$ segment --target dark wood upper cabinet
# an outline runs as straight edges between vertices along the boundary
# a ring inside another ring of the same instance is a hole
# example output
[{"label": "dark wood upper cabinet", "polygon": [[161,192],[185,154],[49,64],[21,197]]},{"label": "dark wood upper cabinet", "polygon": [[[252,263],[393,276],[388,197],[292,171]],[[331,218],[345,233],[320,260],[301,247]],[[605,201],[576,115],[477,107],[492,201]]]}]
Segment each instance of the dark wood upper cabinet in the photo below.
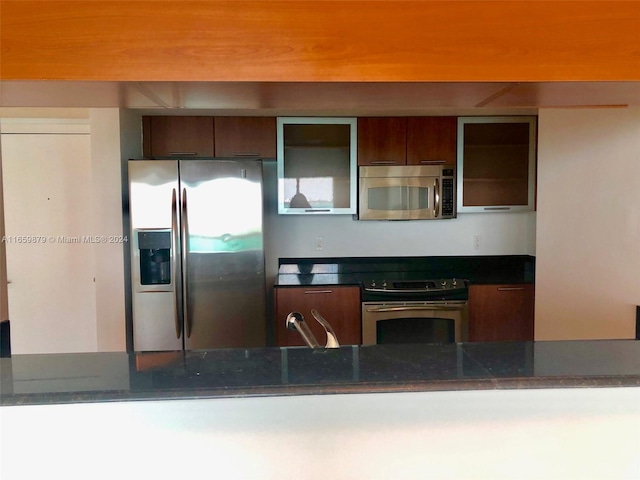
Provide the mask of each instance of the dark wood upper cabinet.
[{"label": "dark wood upper cabinet", "polygon": [[469,338],[470,342],[491,341],[534,341],[534,284],[513,285],[470,285],[469,290]]},{"label": "dark wood upper cabinet", "polygon": [[148,157],[180,156],[185,157],[232,157],[255,158],[276,158],[276,117],[222,117],[202,116],[144,116],[143,121],[143,156]]},{"label": "dark wood upper cabinet", "polygon": [[201,116],[142,116],[143,126],[143,156],[148,157],[163,157],[170,156],[193,157],[214,157],[214,117]]},{"label": "dark wood upper cabinet", "polygon": [[[183,156],[196,157],[238,157],[277,158],[276,117],[218,117],[202,116],[144,116],[143,121],[143,156],[148,157]],[[457,125],[455,117],[360,117],[358,121],[358,165],[403,165],[456,164],[456,147]]]},{"label": "dark wood upper cabinet", "polygon": [[457,117],[360,117],[358,121],[358,166],[379,165],[436,165],[443,164],[455,166],[457,157]]},{"label": "dark wood upper cabinet", "polygon": [[360,117],[358,121],[358,166],[381,165],[405,165],[407,148],[407,121],[406,117]]},{"label": "dark wood upper cabinet", "polygon": [[455,166],[457,154],[457,117],[408,117],[407,122],[407,165],[424,165],[445,164]]},{"label": "dark wood upper cabinet", "polygon": [[215,117],[215,157],[276,158],[276,117]]}]

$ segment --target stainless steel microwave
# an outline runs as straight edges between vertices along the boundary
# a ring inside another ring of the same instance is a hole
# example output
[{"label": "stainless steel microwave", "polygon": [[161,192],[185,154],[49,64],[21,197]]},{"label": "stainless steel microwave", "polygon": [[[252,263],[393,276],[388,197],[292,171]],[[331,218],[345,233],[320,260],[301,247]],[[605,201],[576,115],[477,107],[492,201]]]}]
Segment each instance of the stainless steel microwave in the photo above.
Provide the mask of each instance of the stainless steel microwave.
[{"label": "stainless steel microwave", "polygon": [[359,197],[358,220],[426,220],[456,218],[456,190],[455,167],[448,165],[435,165],[433,166],[375,166],[359,167]]}]

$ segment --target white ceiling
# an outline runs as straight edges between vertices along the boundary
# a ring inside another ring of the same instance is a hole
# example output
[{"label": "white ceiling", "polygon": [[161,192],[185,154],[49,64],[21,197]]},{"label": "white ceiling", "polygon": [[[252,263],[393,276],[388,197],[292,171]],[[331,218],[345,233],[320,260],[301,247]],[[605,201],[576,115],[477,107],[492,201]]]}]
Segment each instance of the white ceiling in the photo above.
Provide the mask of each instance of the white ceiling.
[{"label": "white ceiling", "polygon": [[367,115],[404,115],[454,112],[462,115],[467,111],[489,113],[493,111],[519,114],[542,108],[593,107],[609,108],[640,105],[640,82],[618,82],[470,83],[378,83],[232,82],[101,82],[79,81],[1,81],[0,86],[0,107],[35,107],[94,108],[107,107],[130,108],[154,111],[161,109],[163,113],[182,114],[189,110],[261,114],[344,113]]}]

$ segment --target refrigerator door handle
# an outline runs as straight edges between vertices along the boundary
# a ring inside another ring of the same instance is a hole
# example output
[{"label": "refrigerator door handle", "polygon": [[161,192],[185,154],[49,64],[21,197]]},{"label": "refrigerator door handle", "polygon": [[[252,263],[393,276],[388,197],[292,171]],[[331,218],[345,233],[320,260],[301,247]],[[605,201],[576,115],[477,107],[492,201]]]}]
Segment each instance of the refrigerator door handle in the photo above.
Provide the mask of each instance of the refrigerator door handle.
[{"label": "refrigerator door handle", "polygon": [[176,334],[176,338],[180,339],[182,332],[183,324],[182,298],[178,262],[178,253],[180,250],[180,244],[178,224],[177,203],[177,192],[174,188],[172,193],[171,216],[171,227],[172,269],[172,279],[174,291],[174,313]]},{"label": "refrigerator door handle", "polygon": [[192,328],[188,305],[189,303],[188,261],[189,239],[187,196],[186,188],[183,188],[182,193],[181,226],[182,247],[181,251],[182,259],[183,299],[183,316],[185,324],[185,334],[186,338],[190,338]]}]

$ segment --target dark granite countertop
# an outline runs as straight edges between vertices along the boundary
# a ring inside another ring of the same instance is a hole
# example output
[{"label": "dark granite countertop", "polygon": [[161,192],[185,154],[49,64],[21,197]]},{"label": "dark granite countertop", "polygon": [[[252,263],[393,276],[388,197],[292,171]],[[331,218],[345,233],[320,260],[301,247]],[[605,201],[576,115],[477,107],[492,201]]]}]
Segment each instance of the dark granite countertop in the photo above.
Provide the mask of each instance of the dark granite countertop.
[{"label": "dark granite countertop", "polygon": [[524,255],[506,255],[504,256],[445,256],[423,257],[355,257],[333,258],[284,258],[279,260],[279,269],[275,284],[279,287],[298,286],[319,286],[356,285],[376,279],[389,278],[388,272],[393,272],[393,276],[409,279],[455,278],[468,280],[472,284],[511,284],[534,283],[535,267],[535,257]]},{"label": "dark granite countertop", "polygon": [[351,393],[489,389],[640,386],[640,340],[600,340],[508,343],[471,343],[439,345],[348,346],[322,352],[303,347],[220,350],[131,354],[123,353],[97,353],[21,355],[1,359],[1,405],[15,405],[143,400]]}]

